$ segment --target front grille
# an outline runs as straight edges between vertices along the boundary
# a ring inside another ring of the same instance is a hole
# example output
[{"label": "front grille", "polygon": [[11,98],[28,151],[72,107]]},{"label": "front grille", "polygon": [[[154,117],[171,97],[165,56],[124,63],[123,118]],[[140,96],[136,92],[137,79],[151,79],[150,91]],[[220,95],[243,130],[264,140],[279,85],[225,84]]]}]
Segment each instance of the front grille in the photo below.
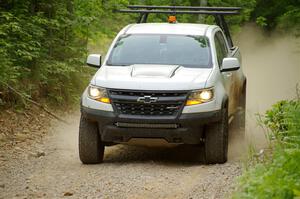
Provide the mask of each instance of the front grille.
[{"label": "front grille", "polygon": [[115,105],[119,113],[125,114],[136,115],[172,115],[176,114],[180,110],[181,106],[182,103],[162,104],[154,103],[156,104],[143,104],[139,103],[121,102],[116,102]]},{"label": "front grille", "polygon": [[186,96],[187,94],[187,92],[172,92],[166,91],[168,92],[160,91],[162,92],[145,91],[139,91],[121,90],[110,90],[110,94],[113,95],[130,96],[139,96],[139,97],[147,95],[151,95],[153,97],[169,97]]},{"label": "front grille", "polygon": [[149,91],[133,91],[113,90],[109,90],[109,94],[113,104],[115,110],[120,114],[131,115],[154,116],[175,116],[179,114],[183,107],[187,97],[187,92],[181,92],[183,91],[175,92],[171,92],[161,91],[157,92]]}]

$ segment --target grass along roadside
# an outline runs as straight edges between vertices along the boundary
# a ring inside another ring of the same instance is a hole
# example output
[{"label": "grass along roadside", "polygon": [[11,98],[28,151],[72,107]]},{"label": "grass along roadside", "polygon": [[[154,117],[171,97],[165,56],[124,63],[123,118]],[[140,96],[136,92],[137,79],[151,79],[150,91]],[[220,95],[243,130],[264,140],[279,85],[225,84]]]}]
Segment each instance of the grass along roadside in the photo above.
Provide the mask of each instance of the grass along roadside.
[{"label": "grass along roadside", "polygon": [[276,104],[268,111],[266,113],[262,120],[264,124],[268,129],[268,136],[270,140],[270,146],[269,151],[263,154],[264,158],[253,158],[250,164],[255,164],[246,169],[246,170],[240,178],[237,191],[233,196],[234,199],[247,198],[270,198],[287,199],[300,198],[300,99],[289,101],[281,101]]}]

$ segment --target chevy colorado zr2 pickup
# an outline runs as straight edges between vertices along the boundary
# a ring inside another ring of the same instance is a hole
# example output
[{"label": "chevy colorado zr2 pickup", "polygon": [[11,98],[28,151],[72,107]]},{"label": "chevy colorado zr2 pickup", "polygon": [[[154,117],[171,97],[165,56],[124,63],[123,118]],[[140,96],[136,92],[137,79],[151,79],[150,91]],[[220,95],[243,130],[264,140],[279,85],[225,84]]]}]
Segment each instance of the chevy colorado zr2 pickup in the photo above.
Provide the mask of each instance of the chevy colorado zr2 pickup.
[{"label": "chevy colorado zr2 pickup", "polygon": [[[138,23],[127,26],[119,32],[112,44],[103,62],[101,62],[101,55],[95,54],[88,55],[87,64],[91,66],[100,68],[94,76],[81,97],[81,117],[79,131],[79,156],[82,163],[89,164],[102,163],[105,146],[120,143],[128,143],[132,139],[162,139],[169,143],[180,144],[200,145],[205,148],[203,156],[207,164],[223,163],[227,161],[228,141],[228,126],[231,117],[237,115],[238,110],[245,110],[246,78],[242,70],[239,48],[233,45],[227,25],[224,19],[224,15],[235,14],[239,13],[240,8],[216,7],[128,6],[128,10],[119,10],[119,12],[141,14]],[[178,23],[175,14],[210,14],[214,16],[218,25]],[[149,13],[163,13],[171,15],[168,23],[146,23]],[[238,115],[242,128],[245,124],[245,113]]]}]

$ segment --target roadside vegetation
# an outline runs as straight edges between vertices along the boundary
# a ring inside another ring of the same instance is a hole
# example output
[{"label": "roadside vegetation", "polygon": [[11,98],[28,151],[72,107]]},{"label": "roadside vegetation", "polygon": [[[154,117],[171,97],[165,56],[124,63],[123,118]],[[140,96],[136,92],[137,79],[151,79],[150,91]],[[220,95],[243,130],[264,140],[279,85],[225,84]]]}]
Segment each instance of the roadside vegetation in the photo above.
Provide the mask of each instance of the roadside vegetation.
[{"label": "roadside vegetation", "polygon": [[286,101],[281,101],[276,104],[268,111],[262,119],[263,124],[267,127],[268,131],[267,134],[270,140],[269,150],[259,154],[251,156],[250,164],[248,168],[241,178],[238,191],[233,198],[266,198],[291,199],[300,197],[300,98],[296,100]]},{"label": "roadside vegetation", "polygon": [[100,1],[96,0],[90,1],[70,0],[66,1],[58,0],[49,1],[11,0],[0,1],[0,107],[22,107],[27,104],[27,98],[43,103],[54,105],[68,105],[79,101],[80,94],[87,83],[93,71],[84,66],[88,43],[93,38],[113,37],[115,32],[119,29],[119,25],[123,19],[116,19],[112,14],[113,4],[117,4],[122,1]]}]

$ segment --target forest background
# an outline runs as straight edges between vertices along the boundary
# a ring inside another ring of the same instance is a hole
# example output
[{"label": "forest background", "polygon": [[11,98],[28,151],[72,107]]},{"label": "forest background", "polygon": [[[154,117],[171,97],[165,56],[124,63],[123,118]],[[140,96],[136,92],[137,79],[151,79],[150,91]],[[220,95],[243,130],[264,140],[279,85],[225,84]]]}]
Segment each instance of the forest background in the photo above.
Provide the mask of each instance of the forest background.
[{"label": "forest background", "polygon": [[[113,10],[131,4],[164,5],[188,5],[197,6],[201,5],[212,6],[239,6],[243,8],[241,15],[227,18],[232,32],[236,33],[245,22],[251,21],[255,22],[267,31],[277,29],[287,32],[299,33],[300,15],[300,0],[294,0],[207,0],[98,0],[92,0],[88,1],[82,0],[0,0],[0,110],[12,107],[16,109],[23,108],[26,103],[23,96],[47,105],[71,105],[78,102],[82,91],[87,84],[88,80],[95,71],[84,66],[88,51],[95,51],[104,54],[111,41],[122,27],[136,21],[137,15],[114,14]],[[179,16],[179,22],[199,22],[199,16]],[[166,21],[166,16],[153,15],[149,21]],[[214,23],[209,17],[203,19],[208,23]],[[18,90],[18,95],[13,89]]]}]

